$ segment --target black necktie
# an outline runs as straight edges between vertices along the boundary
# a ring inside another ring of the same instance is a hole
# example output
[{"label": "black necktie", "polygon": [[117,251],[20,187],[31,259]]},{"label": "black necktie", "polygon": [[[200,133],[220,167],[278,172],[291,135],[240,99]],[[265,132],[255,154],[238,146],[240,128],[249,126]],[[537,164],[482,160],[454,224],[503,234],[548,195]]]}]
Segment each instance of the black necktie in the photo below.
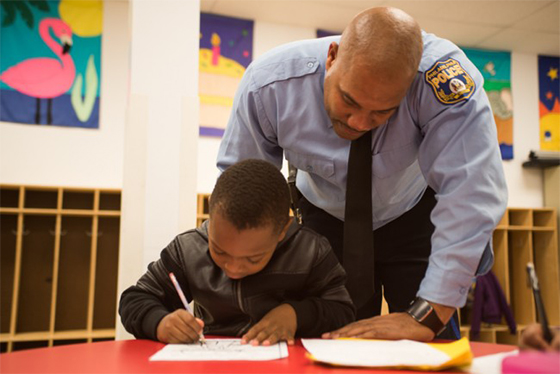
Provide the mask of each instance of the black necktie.
[{"label": "black necktie", "polygon": [[348,166],[344,229],[343,264],[348,276],[347,288],[357,309],[358,309],[373,296],[374,289],[373,280],[374,251],[373,244],[372,213],[372,166],[371,131],[352,141],[349,155]]}]

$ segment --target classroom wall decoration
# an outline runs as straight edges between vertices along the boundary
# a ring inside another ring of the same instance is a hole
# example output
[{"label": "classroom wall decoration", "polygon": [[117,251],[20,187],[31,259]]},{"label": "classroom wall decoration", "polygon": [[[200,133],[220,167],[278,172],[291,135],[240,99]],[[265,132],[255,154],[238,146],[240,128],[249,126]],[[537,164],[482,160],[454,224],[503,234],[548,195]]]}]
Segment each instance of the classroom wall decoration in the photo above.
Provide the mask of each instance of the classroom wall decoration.
[{"label": "classroom wall decoration", "polygon": [[560,57],[538,56],[538,63],[539,87],[539,107],[540,129],[540,149],[544,151],[560,151],[560,104],[559,100],[560,88],[560,78],[559,73]]},{"label": "classroom wall decoration", "polygon": [[482,74],[484,78],[484,87],[490,102],[497,128],[498,138],[503,161],[513,159],[513,107],[511,89],[511,53],[466,48],[462,48],[466,55],[475,65]]},{"label": "classroom wall decoration", "polygon": [[103,5],[102,1],[63,0],[3,1],[1,3],[1,26],[0,53],[3,57],[0,61],[0,121],[39,125],[90,128],[99,128],[102,21]]},{"label": "classroom wall decoration", "polygon": [[200,28],[199,75],[200,123],[199,135],[203,136],[222,137],[228,121],[235,93],[239,83],[247,67],[252,60],[253,38],[253,21],[204,13],[201,13]]}]

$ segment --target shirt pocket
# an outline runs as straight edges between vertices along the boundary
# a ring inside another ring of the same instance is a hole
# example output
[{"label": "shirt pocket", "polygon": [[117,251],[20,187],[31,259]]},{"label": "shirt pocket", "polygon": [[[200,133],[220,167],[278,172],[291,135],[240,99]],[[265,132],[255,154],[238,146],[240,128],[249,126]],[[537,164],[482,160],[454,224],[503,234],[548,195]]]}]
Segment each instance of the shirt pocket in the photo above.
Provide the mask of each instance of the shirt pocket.
[{"label": "shirt pocket", "polygon": [[416,143],[410,143],[406,145],[395,149],[382,152],[372,156],[372,172],[373,178],[372,183],[377,195],[383,205],[396,204],[417,193],[420,184],[424,185],[423,177],[420,170],[417,158],[418,151],[418,147]]},{"label": "shirt pocket", "polygon": [[334,166],[334,160],[330,158],[302,153],[286,150],[285,153],[288,161],[299,170],[306,172],[312,175],[314,174],[324,179],[334,182],[335,167]]}]

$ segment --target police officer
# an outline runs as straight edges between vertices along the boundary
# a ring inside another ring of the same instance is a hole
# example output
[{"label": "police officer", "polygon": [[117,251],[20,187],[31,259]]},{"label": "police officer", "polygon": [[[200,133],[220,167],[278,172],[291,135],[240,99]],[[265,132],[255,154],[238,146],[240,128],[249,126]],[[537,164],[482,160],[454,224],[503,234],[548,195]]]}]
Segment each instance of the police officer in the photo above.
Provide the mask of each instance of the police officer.
[{"label": "police officer", "polygon": [[[236,94],[231,115],[219,150],[218,168],[222,170],[242,159],[259,157],[281,167],[283,156],[298,169],[297,186],[302,196],[300,203],[304,223],[327,237],[341,262],[348,158],[351,142],[361,137],[371,137],[372,200],[375,292],[366,304],[358,306],[358,321],[323,336],[328,337],[350,336],[368,338],[431,340],[440,332],[440,337],[459,338],[458,328],[452,317],[457,308],[465,305],[468,289],[475,275],[488,271],[494,261],[491,246],[492,232],[506,209],[507,193],[492,112],[484,90],[482,76],[457,46],[448,41],[422,31],[412,17],[396,8],[371,8],[357,15],[340,36],[295,42],[275,48],[254,61],[247,69]],[[382,293],[392,313],[379,317]]]}]

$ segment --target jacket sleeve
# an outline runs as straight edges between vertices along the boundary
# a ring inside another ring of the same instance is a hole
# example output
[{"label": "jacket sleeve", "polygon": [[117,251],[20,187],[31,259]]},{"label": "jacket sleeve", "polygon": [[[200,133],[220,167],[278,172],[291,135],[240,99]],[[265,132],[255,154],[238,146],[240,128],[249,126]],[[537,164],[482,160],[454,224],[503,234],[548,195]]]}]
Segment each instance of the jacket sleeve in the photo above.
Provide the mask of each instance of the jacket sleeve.
[{"label": "jacket sleeve", "polygon": [[306,282],[306,297],[299,300],[291,300],[286,302],[296,310],[297,322],[297,335],[301,337],[318,337],[323,333],[335,330],[355,320],[355,309],[345,285],[346,281],[346,273],[338,261],[326,238],[321,238],[318,242],[319,247],[318,255]]},{"label": "jacket sleeve", "polygon": [[162,251],[160,259],[150,264],[146,273],[139,279],[137,283],[124,291],[121,296],[119,304],[119,315],[126,330],[138,338],[157,340],[157,326],[163,317],[175,310],[184,307],[169,277],[169,273],[173,272],[182,288],[188,300],[191,299],[190,290],[179,261],[180,247],[179,241],[176,239]]},{"label": "jacket sleeve", "polygon": [[433,302],[454,307],[462,307],[465,303],[468,291],[474,276],[486,273],[492,266],[492,232],[505,212],[508,196],[498,142],[496,126],[488,99],[483,87],[483,78],[476,68],[464,57],[452,55],[459,59],[477,87],[470,98],[451,105],[440,104],[428,83],[424,82],[419,87],[418,109],[420,126],[424,135],[419,151],[418,159],[423,174],[427,182],[436,192],[437,203],[430,216],[435,229],[431,239],[432,245],[428,268],[417,295]]}]

